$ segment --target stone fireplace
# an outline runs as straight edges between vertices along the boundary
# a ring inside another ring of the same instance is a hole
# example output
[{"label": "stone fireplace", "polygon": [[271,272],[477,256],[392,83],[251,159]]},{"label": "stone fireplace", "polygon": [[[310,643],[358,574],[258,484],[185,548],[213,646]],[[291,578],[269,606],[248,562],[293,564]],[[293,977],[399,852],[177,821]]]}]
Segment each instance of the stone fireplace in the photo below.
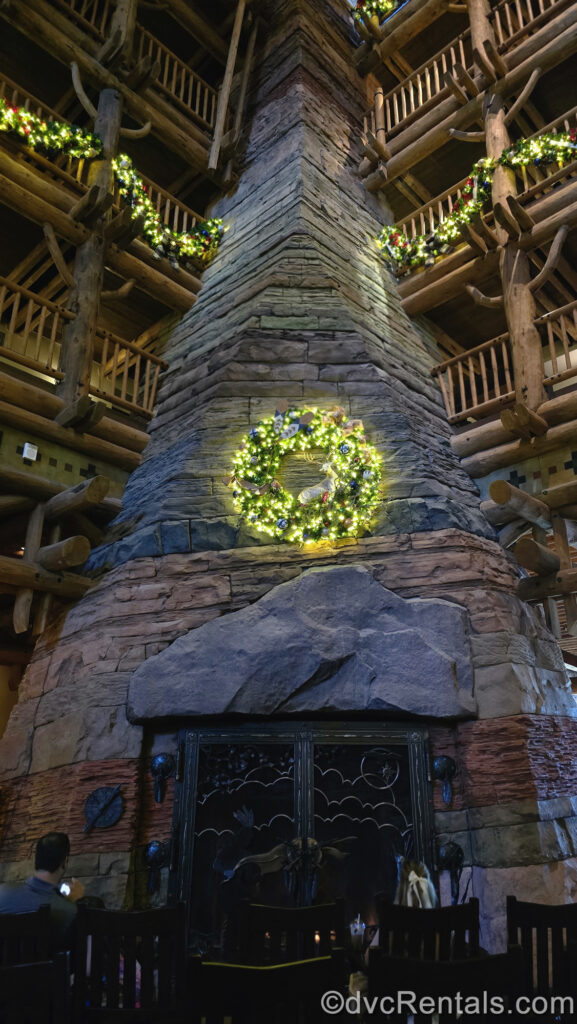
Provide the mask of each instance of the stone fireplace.
[{"label": "stone fireplace", "polygon": [[[200,749],[218,747],[283,750],[300,779],[266,753],[293,795],[284,797],[283,825],[266,835],[269,846],[315,834],[313,794],[314,745],[382,758],[368,776],[390,769],[392,750],[411,784],[404,796],[410,826],[396,831],[436,870],[436,842],[451,839],[463,848],[468,894],[481,897],[482,946],[496,948],[504,943],[504,893],[553,902],[574,898],[577,882],[575,796],[576,712],[559,649],[535,610],[515,597],[516,571],[480,511],[477,491],[448,445],[448,430],[429,368],[441,358],[427,322],[411,322],[400,309],[395,282],[378,258],[374,242],[384,211],[353,174],[364,88],[347,61],[348,9],[338,0],[286,0],[275,8],[262,42],[243,171],[234,190],[217,207],[229,229],[192,312],[173,329],[164,357],[169,363],[144,459],[127,484],[123,512],[88,565],[96,585],[78,604],[61,610],[38,644],[1,744],[3,879],[25,876],[35,838],[54,827],[71,834],[74,872],[110,906],[145,902],[147,874],[142,851],[152,839],[173,845],[155,900],[164,901],[170,876],[171,893],[188,899],[212,870],[218,849],[202,852],[191,809],[196,805]],[[384,460],[384,491],[372,530],[353,540],[306,546],[272,543],[235,514],[226,478],[242,437],[284,399],[291,405],[342,409],[360,420]],[[120,786],[125,808],[117,825],[83,834],[85,799],[98,786]],[[255,795],[228,801],[225,818],[201,826],[234,836],[259,824]],[[155,801],[149,759],[160,751],[175,755],[176,770],[162,802]],[[447,754],[457,762],[451,802],[429,777],[431,756]],[[390,865],[368,860],[369,888],[390,885]],[[239,839],[238,859],[264,850],[252,834]],[[350,826],[324,832],[323,843],[349,836]],[[364,838],[349,860],[361,871]]]}]

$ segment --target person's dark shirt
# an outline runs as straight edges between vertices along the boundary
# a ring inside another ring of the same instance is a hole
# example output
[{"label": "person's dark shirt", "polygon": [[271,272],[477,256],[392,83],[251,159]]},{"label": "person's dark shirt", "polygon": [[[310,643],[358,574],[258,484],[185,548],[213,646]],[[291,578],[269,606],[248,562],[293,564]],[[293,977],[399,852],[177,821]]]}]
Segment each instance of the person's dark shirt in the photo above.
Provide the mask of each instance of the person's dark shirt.
[{"label": "person's dark shirt", "polygon": [[16,886],[0,885],[0,913],[11,913],[16,914],[36,911],[41,905],[49,905],[51,909],[51,919],[54,931],[54,940],[56,948],[65,949],[70,949],[72,945],[77,911],[75,903],[63,896],[55,885],[33,876]]}]

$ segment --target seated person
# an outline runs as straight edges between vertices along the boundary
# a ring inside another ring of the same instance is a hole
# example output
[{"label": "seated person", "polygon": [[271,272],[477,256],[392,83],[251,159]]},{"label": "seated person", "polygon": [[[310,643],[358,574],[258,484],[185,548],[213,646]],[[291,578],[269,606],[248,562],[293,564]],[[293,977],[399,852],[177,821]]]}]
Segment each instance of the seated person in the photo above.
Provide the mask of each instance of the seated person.
[{"label": "seated person", "polygon": [[14,886],[0,885],[0,913],[13,914],[35,911],[42,905],[49,905],[51,909],[51,919],[53,923],[55,948],[60,949],[71,949],[77,910],[76,903],[83,895],[85,889],[76,879],[72,879],[68,895],[63,895],[59,888],[66,869],[70,848],[69,838],[65,833],[51,832],[44,836],[37,842],[35,854],[35,873],[24,882]]}]

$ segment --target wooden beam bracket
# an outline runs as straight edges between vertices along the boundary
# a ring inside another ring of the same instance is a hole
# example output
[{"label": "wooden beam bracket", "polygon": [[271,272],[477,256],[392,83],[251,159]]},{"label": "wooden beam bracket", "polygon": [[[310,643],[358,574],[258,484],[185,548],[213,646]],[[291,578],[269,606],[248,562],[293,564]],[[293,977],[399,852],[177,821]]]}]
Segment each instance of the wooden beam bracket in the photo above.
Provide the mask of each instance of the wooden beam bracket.
[{"label": "wooden beam bracket", "polygon": [[69,215],[73,220],[86,224],[90,226],[112,206],[114,199],[113,195],[96,185],[94,185],[70,208]]},{"label": "wooden beam bracket", "polygon": [[523,231],[529,231],[535,226],[535,222],[529,213],[528,213],[515,196],[511,195],[507,196],[508,205],[513,216]]},{"label": "wooden beam bracket", "polygon": [[53,228],[50,223],[45,222],[42,227],[49,252],[61,278],[68,287],[72,287],[74,283],[74,278],[67,265],[61,250]]},{"label": "wooden beam bracket", "polygon": [[109,243],[114,243],[117,247],[122,249],[127,247],[129,243],[141,233],[144,225],[144,215],[133,219],[131,207],[125,207],[104,229],[105,240]]},{"label": "wooden beam bracket", "polygon": [[466,92],[457,81],[452,71],[447,71],[443,76],[443,83],[445,87],[447,87],[461,105],[464,105],[469,102],[469,97]]},{"label": "wooden beam bracket", "polygon": [[522,229],[512,215],[509,209],[499,202],[495,202],[493,208],[495,219],[507,233],[512,240],[517,240],[522,232]]},{"label": "wooden beam bracket", "polygon": [[71,405],[65,406],[55,418],[55,422],[64,427],[73,427],[79,432],[89,432],[90,428],[92,427],[102,419],[106,411],[106,405],[101,402],[95,402],[88,396],[84,395],[75,400]]},{"label": "wooden beam bracket", "polygon": [[153,59],[152,55],[148,54],[140,60],[136,66],[125,76],[123,76],[124,84],[134,92],[142,91],[147,88],[155,81],[159,74],[161,69],[161,65],[158,59]]},{"label": "wooden beam bracket", "polygon": [[479,89],[471,76],[461,63],[456,63],[453,67],[453,73],[458,82],[469,95],[473,97],[479,94]]}]

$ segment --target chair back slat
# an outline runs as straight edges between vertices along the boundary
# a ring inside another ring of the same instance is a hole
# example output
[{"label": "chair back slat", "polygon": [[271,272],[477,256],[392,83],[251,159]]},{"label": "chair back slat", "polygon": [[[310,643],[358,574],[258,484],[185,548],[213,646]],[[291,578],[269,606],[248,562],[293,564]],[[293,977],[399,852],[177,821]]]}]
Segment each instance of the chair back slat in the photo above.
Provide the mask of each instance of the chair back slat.
[{"label": "chair back slat", "polygon": [[30,912],[14,914],[0,914],[0,966],[49,961],[52,955],[54,943],[50,907],[47,905]]},{"label": "chair back slat", "polygon": [[[462,960],[426,960],[421,958],[399,957],[387,955],[381,947],[369,949],[368,980],[368,999],[388,997],[394,1007],[396,994],[401,991],[413,993],[417,1001],[424,996],[435,999],[442,997],[450,1001],[455,999],[456,993],[460,993],[461,998],[476,997],[481,1008],[486,994],[503,999],[505,1007],[505,1019],[516,1020],[506,1012],[513,1009],[515,1000],[523,991],[523,954],[520,947],[512,947],[507,954],[469,957]],[[409,1019],[410,1009],[399,1007],[399,1014],[393,1013],[387,1020],[396,1024],[402,1024]],[[487,1014],[483,1011],[478,1015],[468,1012],[462,1019],[479,1024],[487,1024]],[[454,1008],[452,1012],[441,1012],[439,1018],[440,1024],[453,1023],[457,1018],[457,1012]],[[430,1023],[431,1018],[415,1014],[414,1024]]]},{"label": "chair back slat", "polygon": [[527,994],[548,997],[552,995],[574,994],[577,982],[569,951],[577,945],[577,904],[551,905],[520,901],[515,896],[507,896],[507,936],[510,945],[520,942],[524,955],[525,989]]},{"label": "chair back slat", "polygon": [[79,1021],[115,1021],[170,1022],[183,1020],[186,985],[186,929],[184,904],[150,911],[136,912],[107,911],[80,906],[78,911],[76,952],[75,1008]]},{"label": "chair back slat", "polygon": [[381,899],[377,899],[377,912],[379,924],[379,945],[387,955],[406,956],[416,959],[444,961],[476,956],[479,951],[479,904],[477,898],[471,898],[467,903],[456,906],[428,909],[399,906]]}]

